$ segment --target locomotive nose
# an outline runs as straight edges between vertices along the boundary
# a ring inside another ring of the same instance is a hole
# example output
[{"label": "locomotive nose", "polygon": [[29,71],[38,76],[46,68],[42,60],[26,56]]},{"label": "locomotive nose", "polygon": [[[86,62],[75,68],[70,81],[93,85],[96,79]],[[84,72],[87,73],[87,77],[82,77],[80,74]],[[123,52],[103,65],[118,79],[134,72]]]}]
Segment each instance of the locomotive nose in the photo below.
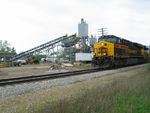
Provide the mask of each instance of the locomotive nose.
[{"label": "locomotive nose", "polygon": [[102,41],[94,45],[94,49],[95,57],[103,57],[110,56],[114,56],[114,44],[104,41]]},{"label": "locomotive nose", "polygon": [[102,56],[106,56],[107,54],[107,48],[103,47],[100,47],[99,50],[99,54]]},{"label": "locomotive nose", "polygon": [[102,47],[103,45],[104,47],[107,46],[107,43],[102,42],[100,43]]}]

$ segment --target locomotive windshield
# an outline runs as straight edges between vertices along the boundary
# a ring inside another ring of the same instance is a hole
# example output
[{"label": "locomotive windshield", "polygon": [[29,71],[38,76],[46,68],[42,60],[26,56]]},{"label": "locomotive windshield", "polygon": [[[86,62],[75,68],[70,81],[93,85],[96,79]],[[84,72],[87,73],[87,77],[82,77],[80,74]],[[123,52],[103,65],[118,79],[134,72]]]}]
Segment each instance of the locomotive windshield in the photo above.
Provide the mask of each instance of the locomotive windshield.
[{"label": "locomotive windshield", "polygon": [[116,37],[108,36],[102,36],[104,37],[100,37],[98,40],[98,42],[105,41],[112,43],[116,43],[117,42],[117,38]]}]

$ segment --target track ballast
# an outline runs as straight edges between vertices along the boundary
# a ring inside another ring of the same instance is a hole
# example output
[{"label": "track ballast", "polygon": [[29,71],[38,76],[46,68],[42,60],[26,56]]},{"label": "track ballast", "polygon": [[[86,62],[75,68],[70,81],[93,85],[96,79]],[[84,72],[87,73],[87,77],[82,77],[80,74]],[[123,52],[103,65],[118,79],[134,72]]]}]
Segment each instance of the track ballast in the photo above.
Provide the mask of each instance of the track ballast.
[{"label": "track ballast", "polygon": [[56,73],[41,75],[34,76],[20,77],[16,78],[4,79],[0,79],[0,86],[10,85],[29,82],[36,81],[38,81],[46,79],[52,79],[64,77],[71,76],[79,75],[89,73],[101,71],[98,69],[86,69],[88,70],[84,70],[72,71],[60,73]]}]

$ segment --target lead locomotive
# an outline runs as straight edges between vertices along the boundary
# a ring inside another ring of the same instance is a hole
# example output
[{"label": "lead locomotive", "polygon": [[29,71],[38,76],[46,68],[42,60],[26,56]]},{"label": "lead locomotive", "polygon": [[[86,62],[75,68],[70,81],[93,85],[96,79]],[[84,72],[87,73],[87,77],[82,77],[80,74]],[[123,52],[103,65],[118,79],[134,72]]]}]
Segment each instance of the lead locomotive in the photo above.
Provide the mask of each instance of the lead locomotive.
[{"label": "lead locomotive", "polygon": [[113,35],[103,35],[105,36],[101,36],[98,40],[98,44],[97,42],[94,46],[94,56],[92,62],[94,65],[100,67],[104,68],[113,67],[117,67],[129,65],[135,64],[144,63],[148,61],[148,48],[145,46],[144,45],[129,41],[118,37]]}]

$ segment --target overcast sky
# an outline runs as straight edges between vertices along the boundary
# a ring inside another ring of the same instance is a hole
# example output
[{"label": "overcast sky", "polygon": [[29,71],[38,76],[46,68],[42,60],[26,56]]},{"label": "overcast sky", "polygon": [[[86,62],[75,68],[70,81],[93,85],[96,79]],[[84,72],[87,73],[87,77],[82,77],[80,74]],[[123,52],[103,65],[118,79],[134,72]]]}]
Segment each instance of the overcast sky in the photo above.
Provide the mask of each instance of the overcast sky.
[{"label": "overcast sky", "polygon": [[150,0],[0,0],[0,40],[6,40],[10,42],[12,46],[14,46],[18,53],[39,45],[66,34],[70,34],[77,33],[78,24],[83,17],[89,25],[89,34],[97,34],[97,29],[104,27],[106,27],[108,34],[112,34],[129,40],[147,45],[149,45],[150,43]]}]

